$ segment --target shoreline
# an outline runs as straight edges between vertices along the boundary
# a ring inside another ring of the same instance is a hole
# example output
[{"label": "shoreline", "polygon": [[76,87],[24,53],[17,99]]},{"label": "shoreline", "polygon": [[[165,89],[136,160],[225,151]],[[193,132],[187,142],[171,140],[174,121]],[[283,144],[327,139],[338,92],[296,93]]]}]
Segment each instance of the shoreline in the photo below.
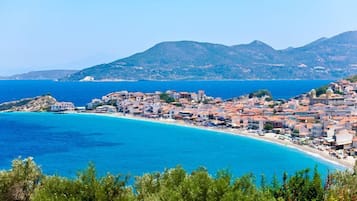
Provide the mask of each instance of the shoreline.
[{"label": "shoreline", "polygon": [[354,159],[349,157],[345,159],[341,159],[335,158],[329,155],[328,151],[321,151],[317,149],[309,147],[305,145],[298,145],[291,142],[285,139],[284,140],[278,139],[277,135],[273,133],[268,133],[263,136],[259,136],[259,135],[255,133],[251,133],[247,130],[241,130],[233,129],[225,128],[227,129],[217,128],[212,128],[201,126],[196,125],[188,124],[183,121],[172,120],[168,119],[152,119],[131,115],[124,115],[120,113],[74,113],[72,114],[88,115],[92,115],[108,117],[140,121],[170,125],[178,126],[197,129],[225,134],[238,136],[250,138],[256,140],[272,143],[281,146],[300,151],[305,154],[315,158],[329,163],[340,167],[346,169],[352,170],[354,166]]}]

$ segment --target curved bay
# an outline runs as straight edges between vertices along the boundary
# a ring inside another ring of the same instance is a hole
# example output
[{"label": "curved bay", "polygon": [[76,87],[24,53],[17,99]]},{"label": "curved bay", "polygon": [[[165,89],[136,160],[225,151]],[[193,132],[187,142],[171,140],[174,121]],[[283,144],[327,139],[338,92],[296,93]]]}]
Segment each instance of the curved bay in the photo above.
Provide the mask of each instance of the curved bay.
[{"label": "curved bay", "polygon": [[198,129],[136,120],[122,119],[102,116],[73,114],[58,115],[50,113],[0,113],[0,168],[5,169],[10,168],[11,160],[19,156],[25,157],[33,156],[45,173],[73,177],[77,171],[85,168],[90,161],[94,162],[100,175],[107,172],[140,175],[147,172],[162,171],[166,168],[174,167],[179,164],[190,171],[204,165],[212,173],[222,169],[229,169],[235,177],[248,173],[254,173],[257,177],[264,173],[268,178],[286,171],[291,174],[298,170],[306,168],[313,168],[316,164],[322,174],[326,175],[328,169],[332,170],[341,168],[293,149],[267,142],[252,139],[245,137],[230,135]]}]

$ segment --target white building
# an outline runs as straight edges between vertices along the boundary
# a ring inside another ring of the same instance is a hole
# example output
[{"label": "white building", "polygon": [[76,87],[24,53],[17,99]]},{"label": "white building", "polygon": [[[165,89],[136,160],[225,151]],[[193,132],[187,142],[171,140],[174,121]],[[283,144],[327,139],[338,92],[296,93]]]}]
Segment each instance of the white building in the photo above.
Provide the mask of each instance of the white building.
[{"label": "white building", "polygon": [[51,106],[50,110],[53,112],[67,111],[71,111],[75,110],[75,107],[73,103],[69,102],[59,102],[55,103],[55,104]]},{"label": "white building", "polygon": [[347,149],[352,147],[352,142],[354,135],[350,133],[349,133],[347,129],[341,129],[336,132],[335,137],[336,143],[335,143],[337,148]]},{"label": "white building", "polygon": [[87,104],[86,108],[90,110],[94,109],[98,106],[103,105],[104,102],[100,99],[94,99],[89,103]]},{"label": "white building", "polygon": [[321,137],[323,134],[323,125],[319,123],[315,124],[314,123],[311,129],[311,133],[313,137]]},{"label": "white building", "polygon": [[104,106],[99,106],[94,110],[98,113],[113,113],[117,112],[117,110],[115,106],[107,105],[102,105]]}]

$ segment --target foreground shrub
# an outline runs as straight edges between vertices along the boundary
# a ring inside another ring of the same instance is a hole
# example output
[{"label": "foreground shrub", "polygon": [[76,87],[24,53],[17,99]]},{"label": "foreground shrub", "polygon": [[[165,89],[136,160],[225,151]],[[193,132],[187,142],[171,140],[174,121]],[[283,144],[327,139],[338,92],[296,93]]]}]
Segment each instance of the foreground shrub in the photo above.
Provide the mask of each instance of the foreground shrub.
[{"label": "foreground shrub", "polygon": [[251,173],[234,179],[228,171],[219,171],[215,176],[211,176],[207,170],[202,167],[188,174],[181,166],[160,172],[146,174],[136,177],[132,187],[128,182],[130,177],[126,176],[108,174],[102,177],[97,177],[94,165],[90,164],[87,169],[79,173],[75,179],[71,179],[57,176],[47,176],[42,174],[40,169],[31,158],[14,160],[10,170],[0,172],[0,201],[27,201],[31,200],[38,201],[155,201],[159,200],[166,201],[233,201],[237,200],[248,201],[279,201],[286,200],[290,201],[351,200],[357,200],[357,164],[354,171],[341,171],[329,175],[323,188],[321,177],[316,167],[312,173],[307,169],[297,172],[289,177],[285,172],[280,183],[275,175],[271,184],[267,183],[265,177],[261,177],[260,185],[256,185],[256,179]]},{"label": "foreground shrub", "polygon": [[53,176],[45,177],[34,193],[32,200],[37,201],[75,201],[79,200],[92,201],[127,201],[134,200],[134,196],[133,191],[131,187],[127,186],[128,177],[123,178],[119,175],[106,174],[106,176],[99,178],[96,177],[96,171],[94,165],[90,164],[88,168],[84,171],[79,173],[76,179],[72,180],[66,178],[62,178],[57,176]]},{"label": "foreground shrub", "polygon": [[23,160],[19,159],[13,160],[11,170],[7,171],[0,171],[0,201],[10,201],[14,200],[19,201],[26,201],[30,200],[30,197],[39,183],[42,176],[41,170],[35,163],[32,158],[28,158]]},{"label": "foreground shrub", "polygon": [[353,171],[348,170],[336,172],[328,176],[327,182],[325,187],[326,189],[326,200],[349,200],[353,201],[357,200],[357,162],[356,160],[355,165]]}]

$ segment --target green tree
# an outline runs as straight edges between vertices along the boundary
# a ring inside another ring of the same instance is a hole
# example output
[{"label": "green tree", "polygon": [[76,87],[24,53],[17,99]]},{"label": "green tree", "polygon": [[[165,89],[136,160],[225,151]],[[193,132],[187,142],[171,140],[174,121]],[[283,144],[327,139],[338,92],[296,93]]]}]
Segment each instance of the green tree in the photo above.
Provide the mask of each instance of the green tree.
[{"label": "green tree", "polygon": [[265,89],[261,89],[261,90],[256,91],[249,94],[248,97],[251,98],[256,97],[260,98],[264,96],[270,97],[271,99],[273,98],[271,92],[269,90]]},{"label": "green tree", "polygon": [[264,124],[264,130],[272,130],[274,128],[272,124],[269,122],[268,122]]},{"label": "green tree", "polygon": [[167,103],[175,102],[175,99],[173,97],[169,96],[170,95],[166,93],[162,93],[161,95],[160,93],[160,99],[165,101]]},{"label": "green tree", "polygon": [[39,183],[42,176],[41,170],[36,164],[31,157],[24,159],[19,158],[12,161],[12,167],[10,171],[0,171],[0,200],[7,201],[15,200],[20,201],[26,201],[30,200],[31,195]]},{"label": "green tree", "polygon": [[185,171],[181,166],[177,166],[176,168],[164,170],[166,171],[161,175],[160,180],[160,190],[159,194],[161,199],[164,200],[170,201],[171,200],[178,200],[182,199],[181,191],[181,187],[187,176]]},{"label": "green tree", "polygon": [[194,196],[194,200],[201,200],[203,201],[208,200],[209,190],[212,182],[211,178],[208,173],[207,169],[201,167],[191,173],[190,178],[192,182],[193,185],[192,192]]},{"label": "green tree", "polygon": [[159,173],[152,173],[148,174],[144,174],[144,175],[140,177],[136,177],[135,186],[135,188],[137,192],[137,199],[140,200],[145,200],[152,197],[160,191],[160,178],[161,174]]},{"label": "green tree", "polygon": [[321,175],[318,173],[317,166],[315,166],[313,174],[312,182],[310,182],[310,188],[308,194],[308,198],[310,198],[316,200],[323,200],[324,192],[323,186],[322,184]]},{"label": "green tree", "polygon": [[331,182],[327,189],[326,196],[326,200],[337,200],[341,201],[346,200],[357,200],[357,173],[356,175],[357,167],[357,163],[356,161],[353,171],[349,170],[342,171],[338,171],[330,175],[331,181],[329,182]]},{"label": "green tree", "polygon": [[216,201],[222,200],[231,190],[231,183],[232,177],[231,173],[228,170],[218,171],[216,178],[211,182],[209,193],[209,200]]},{"label": "green tree", "polygon": [[321,86],[321,87],[315,89],[316,91],[316,95],[317,97],[323,94],[325,94],[328,88],[328,87],[326,84],[325,86]]},{"label": "green tree", "polygon": [[87,169],[79,173],[75,180],[71,180],[66,178],[62,178],[57,176],[46,177],[42,180],[41,184],[35,191],[32,197],[32,200],[37,201],[68,201],[66,200],[75,201],[85,200],[88,201],[130,201],[135,199],[134,194],[132,188],[127,186],[128,177],[123,178],[119,175],[115,176],[111,174],[107,174],[105,177],[97,178],[95,169],[94,165],[90,163]]},{"label": "green tree", "polygon": [[57,176],[46,176],[42,175],[40,168],[35,164],[31,157],[23,160],[19,159],[14,160],[11,169],[7,171],[0,171],[0,201],[68,201],[127,201],[155,201],[159,200],[166,201],[229,201],[233,200],[252,201],[272,201],[276,200],[280,201],[285,200],[291,201],[350,200],[357,200],[357,161],[353,170],[337,171],[329,175],[325,190],[322,186],[321,178],[316,166],[311,176],[309,169],[296,172],[293,176],[288,177],[287,173],[283,173],[282,185],[275,175],[271,184],[266,183],[264,175],[262,177],[260,186],[256,185],[255,178],[253,174],[244,175],[238,178],[232,178],[232,175],[226,170],[217,172],[215,177],[211,176],[205,168],[201,167],[189,174],[182,167],[178,166],[175,168],[166,170],[162,173],[149,173],[136,178],[134,188],[128,185],[129,176],[125,176],[108,174],[102,177],[98,177],[94,165],[90,163],[87,169],[79,173],[75,179],[64,178]]},{"label": "green tree", "polygon": [[43,179],[40,186],[36,189],[32,196],[32,200],[35,201],[45,201],[43,200],[50,201],[74,201],[81,200],[81,194],[83,194],[82,190],[83,190],[80,184],[66,178],[62,178],[58,176],[48,176]]}]

